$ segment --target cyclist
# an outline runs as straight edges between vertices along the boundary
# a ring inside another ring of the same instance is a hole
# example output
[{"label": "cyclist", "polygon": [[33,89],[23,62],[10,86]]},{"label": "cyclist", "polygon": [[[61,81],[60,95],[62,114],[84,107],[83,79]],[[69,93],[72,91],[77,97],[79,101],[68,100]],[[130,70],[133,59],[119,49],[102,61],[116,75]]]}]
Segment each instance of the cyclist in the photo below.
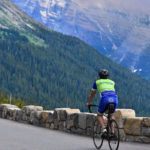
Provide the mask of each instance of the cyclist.
[{"label": "cyclist", "polygon": [[[97,117],[100,124],[102,128],[102,132],[105,133],[106,133],[105,123],[104,122],[103,113],[105,112],[107,104],[112,103],[116,104],[115,105],[114,112],[118,104],[118,98],[116,93],[115,90],[114,85],[115,87],[115,82],[109,79],[108,80],[109,74],[108,70],[104,69],[103,69],[101,70],[100,70],[98,74],[99,74],[99,78],[93,85],[93,87],[91,91],[86,105],[87,105],[87,108],[89,104],[90,105],[92,101],[94,96],[95,96],[97,89],[100,93],[101,99],[99,104],[98,109]],[[114,117],[115,116],[111,115],[111,119],[114,119]]]}]

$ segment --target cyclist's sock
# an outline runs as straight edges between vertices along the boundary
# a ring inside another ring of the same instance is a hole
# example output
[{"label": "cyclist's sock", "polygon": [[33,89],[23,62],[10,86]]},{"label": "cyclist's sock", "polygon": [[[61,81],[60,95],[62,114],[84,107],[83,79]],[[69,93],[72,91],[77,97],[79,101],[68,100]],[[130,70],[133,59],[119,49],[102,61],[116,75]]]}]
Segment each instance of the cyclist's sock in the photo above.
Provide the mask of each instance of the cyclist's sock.
[{"label": "cyclist's sock", "polygon": [[107,132],[106,128],[102,128],[102,136],[100,136],[104,139],[107,138]]},{"label": "cyclist's sock", "polygon": [[102,128],[102,133],[106,132],[107,131],[106,128]]}]

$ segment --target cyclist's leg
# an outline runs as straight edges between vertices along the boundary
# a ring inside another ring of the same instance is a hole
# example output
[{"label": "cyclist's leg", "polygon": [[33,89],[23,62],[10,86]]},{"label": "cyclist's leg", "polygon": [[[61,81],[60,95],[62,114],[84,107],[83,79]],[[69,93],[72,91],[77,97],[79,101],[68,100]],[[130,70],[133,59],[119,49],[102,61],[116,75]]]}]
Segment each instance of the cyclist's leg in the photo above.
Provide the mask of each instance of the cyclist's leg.
[{"label": "cyclist's leg", "polygon": [[104,129],[105,128],[105,124],[104,120],[103,115],[98,113],[97,115],[98,121],[102,128]]},{"label": "cyclist's leg", "polygon": [[[111,98],[111,104],[113,102],[115,105],[114,109],[114,113],[116,109],[118,104],[118,97],[116,96],[112,97]],[[111,121],[112,120],[115,120],[115,117],[113,112],[110,116]],[[115,125],[111,124],[111,132],[114,133],[114,126]],[[113,101],[112,100],[113,97]]]},{"label": "cyclist's leg", "polygon": [[102,98],[104,97],[102,97],[99,104],[97,117],[99,122],[99,123],[104,130],[105,126],[105,122],[103,116],[103,114],[105,110],[106,104],[105,105],[105,100]]},{"label": "cyclist's leg", "polygon": [[[115,125],[111,124],[111,133],[114,133],[114,126]],[[113,114],[110,116],[111,121],[112,120],[115,120],[115,118]]]}]

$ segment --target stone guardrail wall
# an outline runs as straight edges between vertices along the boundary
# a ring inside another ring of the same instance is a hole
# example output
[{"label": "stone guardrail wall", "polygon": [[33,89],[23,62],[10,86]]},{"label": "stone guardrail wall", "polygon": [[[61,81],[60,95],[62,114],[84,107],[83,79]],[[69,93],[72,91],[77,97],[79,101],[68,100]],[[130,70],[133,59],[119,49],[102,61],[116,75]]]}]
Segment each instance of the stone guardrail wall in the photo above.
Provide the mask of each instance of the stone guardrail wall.
[{"label": "stone guardrail wall", "polygon": [[[91,136],[92,134],[92,129],[94,121],[97,119],[96,114],[85,113],[80,111],[79,109],[61,108],[57,108],[54,110],[43,110],[43,107],[39,106],[32,106],[34,105],[25,106],[21,109],[14,105],[6,104],[1,104],[0,107],[0,117],[3,118],[16,121],[30,124],[47,128],[52,129],[59,130],[71,133],[74,133],[82,135],[86,135]],[[116,113],[115,114],[116,120],[119,124],[121,140],[123,141],[138,142],[146,143],[150,143],[150,118],[142,117],[135,117],[135,111],[131,109],[117,109]]]}]

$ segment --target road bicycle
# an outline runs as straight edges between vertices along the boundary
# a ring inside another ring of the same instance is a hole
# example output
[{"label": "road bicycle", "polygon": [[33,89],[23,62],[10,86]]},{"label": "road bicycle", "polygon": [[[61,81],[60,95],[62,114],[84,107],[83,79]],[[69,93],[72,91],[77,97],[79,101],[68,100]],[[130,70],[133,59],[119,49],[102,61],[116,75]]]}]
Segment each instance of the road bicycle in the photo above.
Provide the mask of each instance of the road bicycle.
[{"label": "road bicycle", "polygon": [[[103,141],[106,140],[108,141],[109,146],[110,150],[118,150],[120,141],[120,137],[119,128],[117,122],[113,119],[110,118],[111,116],[114,112],[114,110],[115,104],[112,103],[108,104],[105,110],[104,116],[106,117],[106,131],[108,132],[102,133],[102,129],[97,119],[94,121],[93,125],[92,134],[93,138],[93,142],[96,148],[100,150],[103,144]],[[98,105],[90,104],[92,105],[89,105],[88,109],[90,113],[93,113],[91,108],[94,107],[98,108]]]}]

